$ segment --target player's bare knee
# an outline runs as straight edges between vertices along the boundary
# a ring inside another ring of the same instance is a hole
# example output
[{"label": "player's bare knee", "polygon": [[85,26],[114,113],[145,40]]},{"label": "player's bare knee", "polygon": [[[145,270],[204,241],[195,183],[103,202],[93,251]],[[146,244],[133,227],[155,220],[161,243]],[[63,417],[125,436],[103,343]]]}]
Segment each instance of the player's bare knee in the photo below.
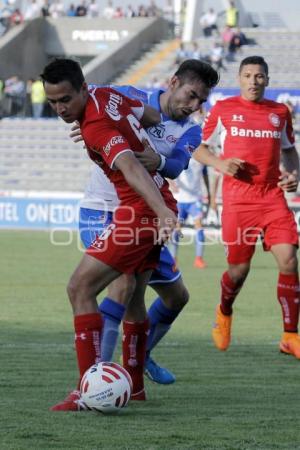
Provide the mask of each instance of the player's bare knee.
[{"label": "player's bare knee", "polygon": [[127,283],[122,292],[123,298],[124,298],[124,302],[127,304],[134,294],[136,286],[136,283],[134,279],[129,283]]},{"label": "player's bare knee", "polygon": [[285,258],[281,261],[279,263],[279,268],[280,272],[284,274],[288,274],[297,273],[298,271],[298,260],[296,255],[293,255],[293,256]]},{"label": "player's bare knee", "polygon": [[123,274],[111,283],[108,288],[108,297],[111,298],[120,304],[127,305],[134,293],[136,288],[136,280],[134,275],[127,275]]},{"label": "player's bare knee", "polygon": [[136,285],[134,277],[133,279],[124,281],[123,283],[119,283],[116,285],[112,284],[108,290],[108,296],[116,301],[121,304],[126,305],[129,301],[132,296],[133,296],[135,289]]},{"label": "player's bare knee", "polygon": [[72,305],[75,301],[77,291],[78,283],[76,277],[73,275],[72,275],[68,283],[67,288],[66,288],[69,299]]},{"label": "player's bare knee", "polygon": [[67,293],[69,297],[69,299],[72,305],[74,305],[78,303],[78,299],[83,298],[88,298],[89,296],[90,285],[85,278],[81,276],[77,272],[72,275],[67,286]]},{"label": "player's bare knee", "polygon": [[185,286],[183,286],[181,291],[180,293],[180,297],[178,299],[178,305],[180,306],[180,310],[181,309],[188,303],[190,295],[189,296],[189,292]]},{"label": "player's bare knee", "polygon": [[165,306],[170,309],[179,310],[183,309],[186,304],[188,303],[189,299],[189,293],[186,287],[183,284],[171,290],[166,290],[166,292],[161,295],[161,297]]}]

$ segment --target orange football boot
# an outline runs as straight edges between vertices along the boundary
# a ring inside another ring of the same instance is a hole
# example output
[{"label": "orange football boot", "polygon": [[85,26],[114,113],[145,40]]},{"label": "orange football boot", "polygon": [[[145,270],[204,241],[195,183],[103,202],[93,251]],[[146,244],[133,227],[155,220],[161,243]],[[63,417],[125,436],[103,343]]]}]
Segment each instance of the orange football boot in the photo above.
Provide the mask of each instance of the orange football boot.
[{"label": "orange football boot", "polygon": [[298,359],[300,359],[300,336],[296,333],[284,332],[280,343],[279,346],[281,352],[292,355],[293,356]]},{"label": "orange football boot", "polygon": [[219,304],[216,309],[216,317],[215,322],[213,326],[212,333],[212,337],[215,345],[218,349],[222,351],[226,351],[230,344],[231,338],[231,333],[232,315],[224,315],[221,311]]},{"label": "orange football boot", "polygon": [[201,269],[205,268],[207,265],[203,259],[202,257],[198,256],[197,256],[194,261],[194,267]]}]

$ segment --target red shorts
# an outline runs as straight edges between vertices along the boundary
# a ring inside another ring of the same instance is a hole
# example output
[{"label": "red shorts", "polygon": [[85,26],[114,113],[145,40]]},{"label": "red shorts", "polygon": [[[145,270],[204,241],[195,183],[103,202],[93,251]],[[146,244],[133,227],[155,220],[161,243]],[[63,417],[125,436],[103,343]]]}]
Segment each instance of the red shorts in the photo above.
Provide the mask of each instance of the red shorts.
[{"label": "red shorts", "polygon": [[263,247],[265,251],[269,251],[272,246],[278,244],[289,244],[298,246],[298,234],[294,214],[286,207],[279,206],[278,209],[267,210],[263,207],[259,210],[255,211],[223,212],[222,217],[222,234],[227,260],[229,264],[238,264],[250,261],[255,251],[255,247],[258,237],[262,238]]},{"label": "red shorts", "polygon": [[158,264],[162,245],[156,244],[158,233],[156,222],[157,218],[141,217],[130,217],[130,220],[126,214],[116,213],[114,219],[110,225],[105,229],[101,235],[96,238],[86,252],[88,255],[92,256],[122,273],[128,274],[145,272],[147,270],[152,270],[156,268]]}]

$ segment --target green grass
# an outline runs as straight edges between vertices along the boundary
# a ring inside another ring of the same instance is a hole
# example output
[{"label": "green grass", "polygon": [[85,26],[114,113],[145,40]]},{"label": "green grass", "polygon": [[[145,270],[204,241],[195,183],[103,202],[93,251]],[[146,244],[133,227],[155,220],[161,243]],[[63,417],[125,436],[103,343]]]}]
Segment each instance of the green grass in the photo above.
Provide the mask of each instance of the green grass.
[{"label": "green grass", "polygon": [[[299,389],[300,383],[300,363],[291,357],[280,354],[277,348],[281,333],[281,311],[276,299],[276,268],[271,256],[258,249],[249,278],[236,303],[231,347],[226,353],[220,353],[212,345],[210,335],[215,306],[219,297],[219,279],[226,265],[222,246],[211,246],[206,249],[208,268],[202,271],[193,268],[193,247],[182,247],[180,258],[184,278],[191,294],[191,300],[166,338],[154,353],[155,359],[176,373],[177,380],[174,385],[162,387],[146,381],[148,400],[144,403],[132,403],[118,416],[105,416],[94,413],[52,413],[47,409],[73,388],[77,373],[74,350],[71,310],[66,297],[65,288],[69,275],[81,257],[74,244],[69,246],[54,246],[50,244],[49,234],[41,232],[0,232],[1,259],[0,328],[0,450],[37,450],[48,449],[81,450],[109,449],[128,450],[239,450],[300,449]],[[146,301],[151,300],[152,292],[149,288]]]}]

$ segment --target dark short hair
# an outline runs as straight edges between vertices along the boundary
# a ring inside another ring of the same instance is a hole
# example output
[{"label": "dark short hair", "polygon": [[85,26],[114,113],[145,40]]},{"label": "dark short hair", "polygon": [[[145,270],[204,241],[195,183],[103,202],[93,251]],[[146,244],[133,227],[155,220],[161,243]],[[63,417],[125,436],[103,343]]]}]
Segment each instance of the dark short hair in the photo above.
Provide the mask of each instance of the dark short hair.
[{"label": "dark short hair", "polygon": [[40,76],[43,82],[43,83],[47,82],[51,84],[57,84],[64,81],[68,81],[77,92],[81,89],[82,85],[85,81],[83,73],[79,63],[75,60],[62,58],[56,58],[47,65],[45,67],[43,72]]},{"label": "dark short hair", "polygon": [[263,57],[259,56],[250,56],[245,58],[241,61],[239,69],[239,73],[241,73],[242,68],[246,65],[259,65],[263,67],[266,75],[268,76],[268,72],[269,72],[268,68],[268,64],[266,62]]},{"label": "dark short hair", "polygon": [[174,75],[178,77],[181,82],[190,81],[196,81],[200,80],[205,83],[208,88],[213,88],[218,84],[219,80],[219,75],[217,71],[208,63],[201,60],[193,59],[187,59],[181,64],[177,70]]}]

